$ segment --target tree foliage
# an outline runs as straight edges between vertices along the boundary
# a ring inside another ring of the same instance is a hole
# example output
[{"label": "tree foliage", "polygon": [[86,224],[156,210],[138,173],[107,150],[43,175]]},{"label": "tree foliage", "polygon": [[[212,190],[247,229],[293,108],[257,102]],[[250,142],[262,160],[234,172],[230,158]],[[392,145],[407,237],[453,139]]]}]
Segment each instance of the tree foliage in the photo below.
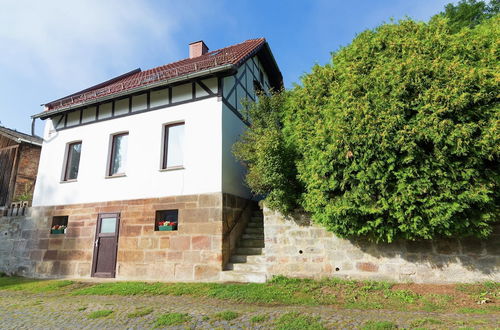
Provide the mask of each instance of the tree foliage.
[{"label": "tree foliage", "polygon": [[301,190],[298,183],[295,162],[296,156],[294,148],[285,141],[282,129],[284,103],[287,96],[287,92],[269,94],[259,94],[259,103],[252,103],[248,105],[248,115],[252,120],[251,128],[242,135],[241,140],[234,145],[233,151],[236,157],[244,161],[248,169],[246,181],[255,193],[266,195],[269,207],[280,210],[285,214],[298,207],[297,201]]},{"label": "tree foliage", "polygon": [[413,240],[455,236],[470,236],[485,237],[491,232],[491,223],[499,219],[499,192],[500,110],[498,95],[500,78],[499,61],[500,19],[497,15],[472,29],[466,28],[455,33],[445,18],[436,17],[426,24],[405,20],[395,24],[386,24],[358,35],[350,45],[333,54],[331,64],[313,67],[312,72],[302,77],[302,85],[284,94],[263,98],[250,115],[254,124],[236,148],[238,157],[249,165],[247,181],[252,189],[266,196],[272,207],[285,212],[297,204],[312,214],[312,219],[342,237],[365,237],[372,240],[390,242],[397,238]]},{"label": "tree foliage", "polygon": [[442,16],[448,19],[448,23],[452,32],[457,32],[465,27],[472,28],[479,24],[483,21],[492,17],[499,13],[500,9],[500,0],[492,0],[488,3],[484,1],[470,0],[460,0],[457,5],[450,3],[445,6],[445,11],[440,14]]}]

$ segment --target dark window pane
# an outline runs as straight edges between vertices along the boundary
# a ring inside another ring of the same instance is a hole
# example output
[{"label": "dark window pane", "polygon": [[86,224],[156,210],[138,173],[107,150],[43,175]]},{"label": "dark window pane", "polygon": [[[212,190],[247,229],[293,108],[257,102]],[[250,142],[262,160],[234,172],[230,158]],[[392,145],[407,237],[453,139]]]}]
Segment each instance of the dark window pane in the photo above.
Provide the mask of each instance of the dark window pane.
[{"label": "dark window pane", "polygon": [[80,157],[81,153],[81,144],[80,142],[78,143],[73,143],[68,146],[68,154],[66,171],[65,180],[70,180],[77,179],[78,174]]},{"label": "dark window pane", "polygon": [[110,175],[120,174],[125,173],[125,170],[127,155],[128,134],[121,134],[113,136],[113,141],[111,158]]}]

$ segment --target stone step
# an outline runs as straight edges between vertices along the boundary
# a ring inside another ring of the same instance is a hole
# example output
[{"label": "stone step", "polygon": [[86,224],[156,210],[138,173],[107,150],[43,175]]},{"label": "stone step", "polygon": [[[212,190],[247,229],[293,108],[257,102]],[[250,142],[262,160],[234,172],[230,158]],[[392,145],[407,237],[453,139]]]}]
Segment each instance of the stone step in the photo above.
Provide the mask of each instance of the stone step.
[{"label": "stone step", "polygon": [[242,272],[231,270],[229,271],[222,271],[220,279],[224,282],[231,282],[252,283],[266,283],[266,277],[265,273],[253,272]]},{"label": "stone step", "polygon": [[261,239],[243,239],[238,242],[238,246],[241,247],[258,247],[263,248],[264,246],[264,241]]},{"label": "stone step", "polygon": [[263,221],[263,216],[252,216],[250,219],[250,221],[264,222]]},{"label": "stone step", "polygon": [[247,227],[244,232],[246,234],[264,234],[264,228],[248,227]]},{"label": "stone step", "polygon": [[226,267],[226,270],[232,270],[240,272],[265,272],[266,270],[266,265],[262,263],[263,264],[257,263],[228,263]]},{"label": "stone step", "polygon": [[240,255],[236,254],[231,256],[229,261],[232,263],[265,263],[265,256],[261,255]]},{"label": "stone step", "polygon": [[252,247],[238,247],[236,250],[236,254],[243,255],[261,255],[262,253],[262,248]]},{"label": "stone step", "polygon": [[251,233],[247,234],[246,233],[242,235],[242,239],[257,239],[264,240],[264,234]]},{"label": "stone step", "polygon": [[263,228],[263,223],[252,222],[248,222],[247,227],[248,228]]}]

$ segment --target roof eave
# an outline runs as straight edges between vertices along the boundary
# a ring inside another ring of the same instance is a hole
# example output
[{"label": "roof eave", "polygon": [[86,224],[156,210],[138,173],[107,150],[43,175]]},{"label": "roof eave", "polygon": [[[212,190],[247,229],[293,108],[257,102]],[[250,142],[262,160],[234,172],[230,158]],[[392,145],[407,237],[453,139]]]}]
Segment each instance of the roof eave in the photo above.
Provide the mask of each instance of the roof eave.
[{"label": "roof eave", "polygon": [[208,75],[230,70],[237,67],[233,64],[226,64],[221,66],[187,74],[182,76],[175,77],[150,84],[126,90],[121,92],[94,99],[66,107],[51,111],[44,111],[34,115],[30,117],[34,119],[39,118],[43,120],[52,116],[58,114],[65,112],[88,105],[120,97],[126,95],[161,86],[168,85],[179,82]]}]

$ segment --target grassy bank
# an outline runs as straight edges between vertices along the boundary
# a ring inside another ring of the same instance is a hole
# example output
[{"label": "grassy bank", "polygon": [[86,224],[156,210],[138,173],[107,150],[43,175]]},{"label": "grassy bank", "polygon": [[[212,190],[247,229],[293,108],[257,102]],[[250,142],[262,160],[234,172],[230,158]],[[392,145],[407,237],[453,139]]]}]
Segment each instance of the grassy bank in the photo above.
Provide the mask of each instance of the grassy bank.
[{"label": "grassy bank", "polygon": [[344,280],[335,278],[319,280],[297,279],[282,277],[276,277],[270,282],[263,284],[172,283],[118,282],[96,283],[51,280],[45,281],[14,277],[0,277],[0,290],[12,290],[33,293],[48,292],[65,295],[119,295],[123,296],[138,295],[164,295],[204,297],[247,303],[270,305],[329,305],[340,308],[432,311],[441,312],[450,311],[468,314],[500,313],[500,283],[490,282],[476,284],[438,285],[398,284],[385,282]]}]

